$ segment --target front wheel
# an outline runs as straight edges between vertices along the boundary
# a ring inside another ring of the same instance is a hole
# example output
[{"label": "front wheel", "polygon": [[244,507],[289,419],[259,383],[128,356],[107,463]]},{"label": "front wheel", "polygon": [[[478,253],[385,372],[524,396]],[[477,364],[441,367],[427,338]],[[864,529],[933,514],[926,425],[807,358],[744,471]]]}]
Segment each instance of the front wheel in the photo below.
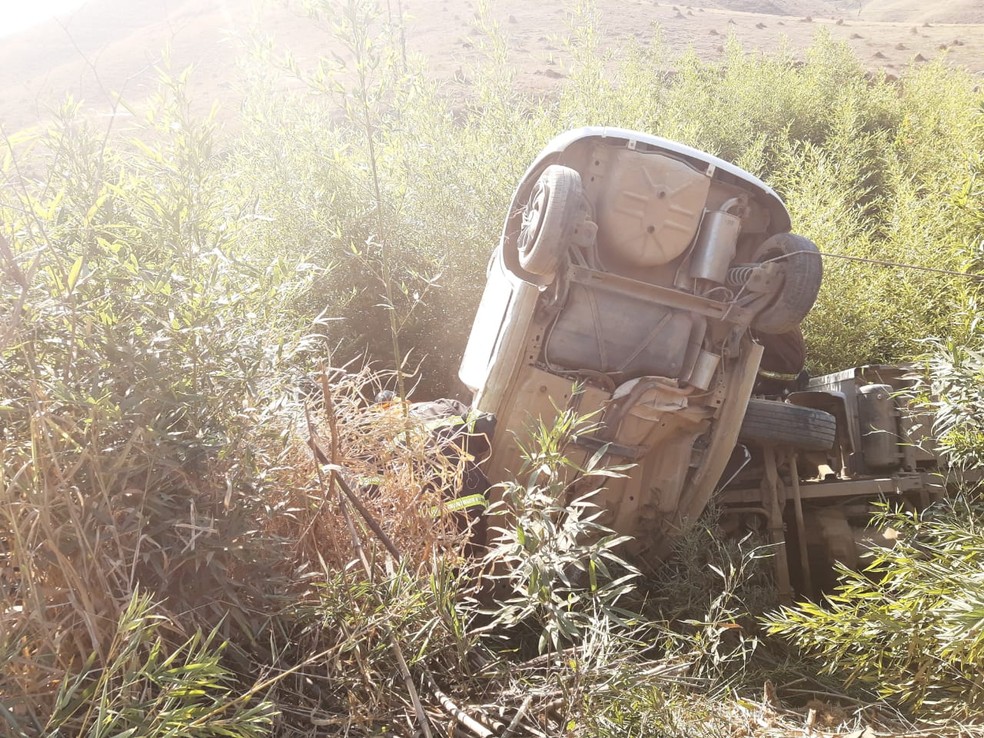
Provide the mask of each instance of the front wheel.
[{"label": "front wheel", "polygon": [[812,241],[801,236],[781,232],[764,241],[754,255],[752,260],[757,263],[776,262],[782,267],[782,284],[774,300],[754,318],[752,325],[758,332],[768,334],[784,334],[797,328],[815,303],[822,281],[822,260],[818,249]]}]

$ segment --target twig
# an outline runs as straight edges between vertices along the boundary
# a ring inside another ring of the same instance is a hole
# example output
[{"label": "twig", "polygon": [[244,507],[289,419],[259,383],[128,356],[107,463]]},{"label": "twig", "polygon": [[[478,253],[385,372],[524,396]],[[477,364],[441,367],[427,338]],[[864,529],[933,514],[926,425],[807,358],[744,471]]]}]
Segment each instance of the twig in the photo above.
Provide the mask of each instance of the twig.
[{"label": "twig", "polygon": [[533,695],[531,694],[526,697],[507,727],[501,734],[501,738],[509,738],[517,728],[527,712],[533,700]]},{"label": "twig", "polygon": [[543,706],[544,713],[549,713],[551,712],[558,713],[560,709],[564,707],[567,703],[566,699],[562,697],[558,697]]},{"label": "twig", "polygon": [[[345,480],[341,473],[342,467],[332,464],[329,468],[339,488],[356,509],[367,525],[380,540],[398,564],[403,556],[399,550],[351,488]],[[311,438],[317,443],[316,437]]]},{"label": "twig", "polygon": [[801,694],[814,696],[831,698],[849,703],[858,706],[869,706],[864,700],[860,700],[841,693],[806,689],[790,689],[784,690],[792,694]]},{"label": "twig", "polygon": [[557,652],[550,652],[537,656],[513,666],[514,669],[536,669],[541,667],[548,666],[553,659],[562,659],[566,660],[566,656],[575,655],[577,648],[572,646]]},{"label": "twig", "polygon": [[111,101],[110,116],[102,142],[98,159],[99,179],[102,178],[105,151],[117,116],[118,110],[121,104],[128,112],[132,112],[123,100],[123,95],[129,83],[154,66],[153,64],[148,64],[126,78],[123,82],[118,93],[112,94],[105,85],[94,62],[90,60],[80,47],[64,22],[58,21],[59,25],[78,55],[90,70],[97,85],[105,97]]},{"label": "twig", "polygon": [[492,738],[495,734],[486,726],[479,722],[454,703],[449,696],[439,688],[429,670],[425,670],[424,674],[432,691],[445,711],[462,725],[467,728],[475,735],[481,738]]},{"label": "twig", "polygon": [[[377,536],[398,564],[403,556],[399,550],[355,493],[342,475],[343,467],[338,463],[337,422],[331,390],[326,369],[322,366],[321,383],[330,435],[330,451],[326,454],[306,407],[305,412],[309,436],[308,442],[318,464],[319,476],[321,475],[321,464],[327,464],[329,472],[326,499],[331,495],[337,485],[359,513],[373,533]],[[314,525],[313,520],[300,538],[304,538]]]}]

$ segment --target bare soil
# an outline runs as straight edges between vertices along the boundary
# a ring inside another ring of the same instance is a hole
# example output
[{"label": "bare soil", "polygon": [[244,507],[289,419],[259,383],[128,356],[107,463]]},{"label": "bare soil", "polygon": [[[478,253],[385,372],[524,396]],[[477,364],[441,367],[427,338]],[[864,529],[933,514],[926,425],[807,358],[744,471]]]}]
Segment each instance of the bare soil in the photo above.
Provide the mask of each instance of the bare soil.
[{"label": "bare soil", "polygon": [[[156,68],[168,55],[172,70],[195,64],[188,91],[196,109],[202,112],[218,101],[223,121],[233,118],[243,98],[237,65],[255,29],[270,37],[277,49],[290,49],[297,58],[307,62],[336,49],[326,26],[302,15],[293,0],[256,5],[249,0],[90,0],[81,9],[13,36],[0,38],[0,123],[8,134],[43,120],[69,93],[94,115],[107,115],[116,95],[137,106],[156,88]],[[728,35],[733,35],[748,49],[770,52],[784,45],[800,56],[822,28],[849,44],[869,68],[897,74],[910,63],[926,63],[940,57],[977,75],[984,74],[984,4],[977,0],[877,0],[841,2],[822,0],[706,0],[685,4],[647,0],[596,0],[596,24],[604,49],[616,52],[629,43],[650,44],[658,27],[670,63],[689,48],[708,60],[720,58]],[[379,4],[395,16],[402,5],[407,49],[423,56],[430,76],[446,84],[450,96],[468,95],[470,69],[483,60],[482,35],[476,28],[477,0],[388,0]],[[574,23],[573,0],[535,3],[524,0],[494,0],[491,13],[507,38],[509,55],[519,86],[532,93],[550,94],[565,76],[569,58],[562,43]]]}]

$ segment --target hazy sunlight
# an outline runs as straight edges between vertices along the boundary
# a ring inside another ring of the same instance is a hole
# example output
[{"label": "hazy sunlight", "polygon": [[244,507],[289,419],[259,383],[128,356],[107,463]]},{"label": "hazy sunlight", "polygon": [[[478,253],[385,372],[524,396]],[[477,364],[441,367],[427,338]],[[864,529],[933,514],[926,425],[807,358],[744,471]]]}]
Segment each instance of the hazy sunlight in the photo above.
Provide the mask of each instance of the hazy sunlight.
[{"label": "hazy sunlight", "polygon": [[55,15],[81,6],[86,0],[0,0],[0,38],[29,28]]}]

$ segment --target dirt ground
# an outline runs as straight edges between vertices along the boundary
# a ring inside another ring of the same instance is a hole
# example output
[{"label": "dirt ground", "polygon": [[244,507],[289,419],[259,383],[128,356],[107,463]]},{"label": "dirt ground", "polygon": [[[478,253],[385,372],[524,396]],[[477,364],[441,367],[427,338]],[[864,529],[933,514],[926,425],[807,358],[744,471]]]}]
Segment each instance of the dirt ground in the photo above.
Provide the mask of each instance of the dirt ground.
[{"label": "dirt ground", "polygon": [[[168,54],[173,69],[196,65],[188,87],[195,108],[204,111],[218,101],[222,118],[232,119],[242,100],[237,65],[255,28],[272,39],[276,49],[290,49],[299,60],[308,61],[335,50],[327,29],[299,13],[296,0],[272,0],[258,5],[251,0],[89,0],[80,9],[13,36],[0,37],[0,123],[9,135],[46,117],[69,93],[95,116],[107,116],[116,93],[137,105],[155,88],[155,66]],[[594,0],[594,16],[603,49],[616,52],[630,42],[650,44],[658,27],[669,63],[689,48],[708,59],[720,58],[727,37],[732,34],[748,49],[772,51],[784,44],[800,55],[822,28],[849,44],[870,68],[896,74],[910,63],[923,63],[940,57],[977,75],[984,75],[984,4],[978,0],[879,0],[835,2],[824,0],[704,0],[687,5],[649,0]],[[450,95],[468,95],[468,69],[483,60],[482,35],[477,28],[478,0],[380,0],[383,16],[403,14],[408,50],[423,55],[430,75],[446,84]],[[516,73],[517,83],[530,92],[549,94],[563,78],[568,60],[563,41],[577,21],[574,0],[534,3],[523,0],[493,0],[490,13],[507,38],[509,61]]]}]

